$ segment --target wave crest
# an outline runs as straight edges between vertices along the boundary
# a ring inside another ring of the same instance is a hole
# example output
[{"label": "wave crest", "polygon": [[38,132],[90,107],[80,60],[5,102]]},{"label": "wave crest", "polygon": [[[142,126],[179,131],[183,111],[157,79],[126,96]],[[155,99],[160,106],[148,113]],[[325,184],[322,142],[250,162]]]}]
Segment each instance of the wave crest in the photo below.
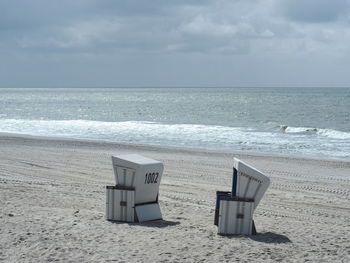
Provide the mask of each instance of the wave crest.
[{"label": "wave crest", "polygon": [[136,143],[171,146],[181,146],[198,148],[215,149],[234,151],[244,151],[287,154],[300,154],[332,157],[349,158],[350,146],[350,132],[345,132],[329,129],[323,129],[304,127],[290,127],[285,125],[280,127],[280,130],[267,130],[263,131],[245,127],[235,127],[208,125],[180,124],[169,124],[153,122],[139,121],[109,122],[82,120],[35,120],[13,119],[0,119],[0,132],[24,134],[41,136],[68,137],[82,139],[91,139],[121,142]]},{"label": "wave crest", "polygon": [[317,128],[307,127],[294,127],[285,125],[281,125],[280,128],[283,132],[288,133],[315,133],[319,130]]},{"label": "wave crest", "polygon": [[335,139],[350,139],[350,132],[339,131],[337,130],[331,129],[327,129],[308,127],[296,127],[284,125],[280,125],[279,127],[281,131],[285,133],[298,134],[315,134],[317,135]]}]

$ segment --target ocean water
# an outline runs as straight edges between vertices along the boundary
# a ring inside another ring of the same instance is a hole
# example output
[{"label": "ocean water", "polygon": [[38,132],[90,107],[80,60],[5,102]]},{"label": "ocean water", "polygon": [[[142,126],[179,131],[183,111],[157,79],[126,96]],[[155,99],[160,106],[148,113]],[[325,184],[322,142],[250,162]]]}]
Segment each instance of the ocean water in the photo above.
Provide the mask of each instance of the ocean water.
[{"label": "ocean water", "polygon": [[44,136],[51,136],[158,145],[211,149],[234,152],[238,151],[324,158],[350,159],[350,89],[342,88],[207,88],[82,88],[62,89],[58,88],[36,89],[4,89],[0,90],[0,132],[4,132]]}]

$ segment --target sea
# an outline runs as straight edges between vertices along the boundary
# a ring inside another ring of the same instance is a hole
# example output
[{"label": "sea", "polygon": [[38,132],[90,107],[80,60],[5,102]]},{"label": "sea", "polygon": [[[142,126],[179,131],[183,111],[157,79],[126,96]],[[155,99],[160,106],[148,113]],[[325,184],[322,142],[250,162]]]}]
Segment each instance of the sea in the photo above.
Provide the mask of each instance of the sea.
[{"label": "sea", "polygon": [[256,153],[318,158],[350,160],[350,88],[209,88],[99,88],[0,88],[0,132],[44,136],[84,139],[139,144],[169,146],[215,150],[230,152]]}]

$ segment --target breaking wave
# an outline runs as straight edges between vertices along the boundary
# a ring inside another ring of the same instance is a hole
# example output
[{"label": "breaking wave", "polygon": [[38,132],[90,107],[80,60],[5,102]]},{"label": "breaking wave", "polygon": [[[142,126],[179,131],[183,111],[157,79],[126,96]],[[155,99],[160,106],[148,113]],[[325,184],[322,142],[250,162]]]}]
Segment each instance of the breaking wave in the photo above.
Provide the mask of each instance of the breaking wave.
[{"label": "breaking wave", "polygon": [[280,125],[280,130],[286,133],[297,134],[316,134],[320,136],[337,139],[350,139],[350,132],[346,132],[330,129],[326,129],[307,127],[293,127],[285,125]]},{"label": "breaking wave", "polygon": [[34,135],[39,136],[48,136],[111,141],[133,143],[200,148],[233,151],[245,151],[265,153],[287,154],[313,156],[317,157],[321,156],[329,158],[350,158],[350,133],[327,129],[282,126],[278,129],[274,130],[259,130],[251,128],[208,125],[184,124],[169,124],[153,122],[139,121],[109,122],[82,120],[36,120],[14,119],[0,119],[0,132]]}]

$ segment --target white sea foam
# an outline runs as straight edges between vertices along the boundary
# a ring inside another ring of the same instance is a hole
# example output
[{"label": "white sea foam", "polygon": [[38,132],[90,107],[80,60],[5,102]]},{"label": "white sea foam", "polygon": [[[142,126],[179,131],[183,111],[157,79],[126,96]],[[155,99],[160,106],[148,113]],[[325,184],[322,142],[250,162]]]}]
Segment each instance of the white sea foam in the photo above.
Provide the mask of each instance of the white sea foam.
[{"label": "white sea foam", "polygon": [[317,132],[318,129],[317,128],[307,127],[294,127],[283,125],[280,126],[280,127],[283,132],[288,133],[313,133]]},{"label": "white sea foam", "polygon": [[323,136],[336,139],[350,139],[350,132],[336,131],[338,130],[328,129],[319,129],[317,132],[317,134]]},{"label": "white sea foam", "polygon": [[335,139],[350,139],[350,132],[338,131],[339,130],[330,129],[326,129],[307,127],[292,127],[284,125],[281,125],[280,128],[283,132],[287,133],[298,134],[317,134],[317,135]]},{"label": "white sea foam", "polygon": [[[321,155],[345,158],[349,157],[350,148],[349,133],[326,129],[320,129],[297,127],[284,127],[284,132],[276,131],[259,131],[251,128],[208,125],[182,124],[169,124],[141,121],[107,122],[83,120],[44,120],[2,119],[0,122],[0,132],[15,133],[43,136],[52,136],[91,139],[148,144],[209,148],[213,149],[253,151],[292,154]],[[307,136],[310,132],[312,136]]]},{"label": "white sea foam", "polygon": [[164,124],[152,122],[129,121],[123,122],[109,122],[78,120],[22,120],[8,119],[6,120],[1,120],[0,127],[0,131],[36,135],[63,136],[78,136],[94,138],[120,138],[124,136],[131,137],[138,141],[142,138],[161,138],[189,140],[206,140],[211,141],[226,140],[234,134],[240,137],[244,136],[242,129],[238,128],[218,126],[195,125],[185,124]]}]

